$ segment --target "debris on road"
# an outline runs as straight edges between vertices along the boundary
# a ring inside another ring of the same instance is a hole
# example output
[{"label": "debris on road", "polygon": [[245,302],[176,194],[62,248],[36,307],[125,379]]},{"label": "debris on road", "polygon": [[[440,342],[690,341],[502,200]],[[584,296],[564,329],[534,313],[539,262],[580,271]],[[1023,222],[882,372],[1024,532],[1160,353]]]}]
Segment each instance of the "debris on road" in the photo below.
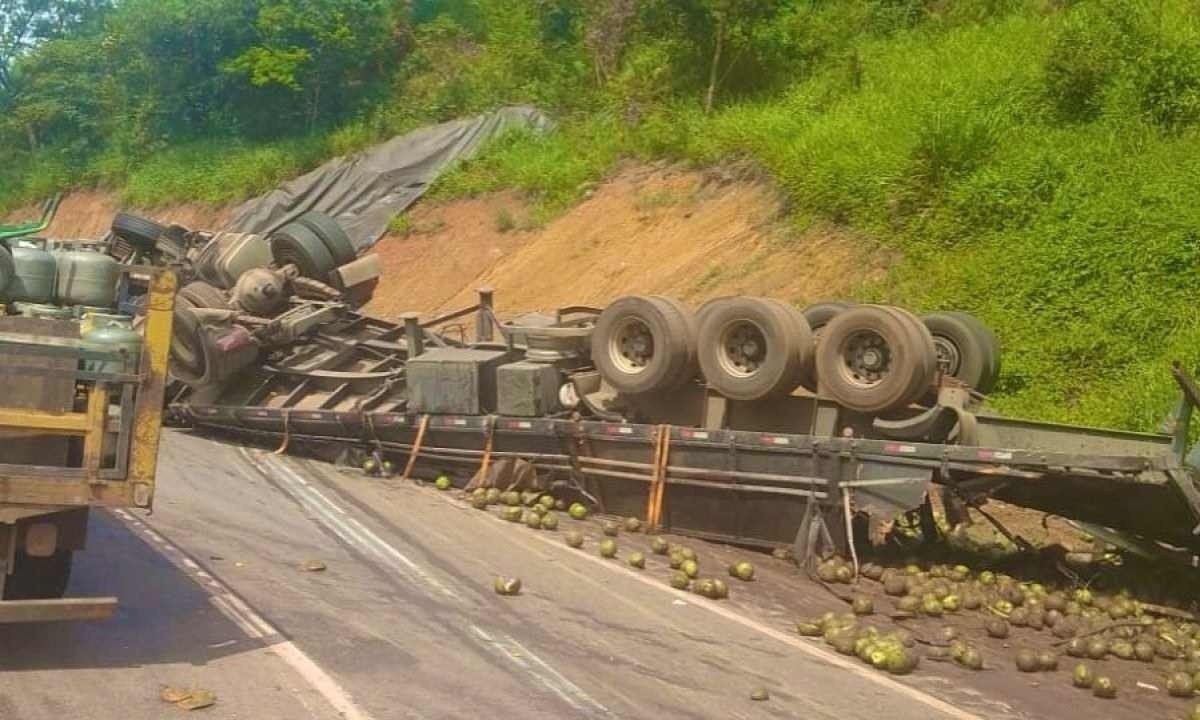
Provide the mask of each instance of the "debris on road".
[{"label": "debris on road", "polygon": [[753,701],[765,701],[769,699],[769,692],[764,688],[756,688],[751,693],[749,698]]},{"label": "debris on road", "polygon": [[302,569],[307,572],[321,572],[327,569],[326,563],[320,560],[312,559],[305,561],[302,565]]},{"label": "debris on road", "polygon": [[522,585],[519,578],[513,578],[497,576],[494,581],[494,591],[498,594],[504,596],[514,596],[520,593]]},{"label": "debris on road", "polygon": [[197,710],[213,706],[217,699],[215,692],[201,688],[186,689],[164,686],[160,692],[160,699],[164,702],[185,710]]}]

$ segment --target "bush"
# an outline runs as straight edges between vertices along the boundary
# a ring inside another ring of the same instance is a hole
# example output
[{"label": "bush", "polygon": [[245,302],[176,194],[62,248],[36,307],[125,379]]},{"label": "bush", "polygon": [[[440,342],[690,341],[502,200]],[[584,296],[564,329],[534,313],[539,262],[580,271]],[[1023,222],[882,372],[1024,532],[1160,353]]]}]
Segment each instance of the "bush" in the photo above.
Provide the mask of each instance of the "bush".
[{"label": "bush", "polygon": [[1200,117],[1200,45],[1189,43],[1178,43],[1154,48],[1136,63],[1134,82],[1141,112],[1147,120],[1168,131],[1175,131],[1192,124]]}]

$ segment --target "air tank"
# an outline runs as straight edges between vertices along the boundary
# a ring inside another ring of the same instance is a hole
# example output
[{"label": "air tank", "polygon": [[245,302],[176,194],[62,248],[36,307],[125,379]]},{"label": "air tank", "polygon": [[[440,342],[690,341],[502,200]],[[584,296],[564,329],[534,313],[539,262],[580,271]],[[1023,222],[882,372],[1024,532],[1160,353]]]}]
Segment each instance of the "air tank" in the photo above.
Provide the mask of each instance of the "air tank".
[{"label": "air tank", "polygon": [[82,317],[80,324],[80,337],[87,342],[106,346],[122,352],[123,360],[102,361],[90,360],[84,363],[84,370],[103,373],[135,373],[138,367],[141,351],[142,339],[139,333],[133,329],[132,318],[120,315],[89,312]]},{"label": "air tank", "polygon": [[89,250],[77,249],[59,253],[57,258],[58,278],[55,286],[58,303],[65,305],[85,305],[97,307],[111,308],[115,305],[118,279],[120,274],[120,267],[117,261],[109,255]]},{"label": "air tank", "polygon": [[17,302],[39,304],[51,303],[54,294],[56,271],[56,261],[53,255],[45,249],[45,241],[40,239],[18,239],[10,243],[14,269],[14,276],[8,287],[8,299]]}]

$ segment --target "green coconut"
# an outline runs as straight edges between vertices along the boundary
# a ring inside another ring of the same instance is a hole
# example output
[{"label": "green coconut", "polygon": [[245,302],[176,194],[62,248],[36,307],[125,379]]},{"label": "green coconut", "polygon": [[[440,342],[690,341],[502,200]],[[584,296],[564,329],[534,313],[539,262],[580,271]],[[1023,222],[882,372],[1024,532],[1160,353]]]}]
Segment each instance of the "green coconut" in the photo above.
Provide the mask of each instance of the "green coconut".
[{"label": "green coconut", "polygon": [[657,555],[663,555],[667,554],[669,547],[669,543],[664,538],[656,536],[651,540],[651,551]]},{"label": "green coconut", "polygon": [[568,546],[577,549],[582,547],[584,543],[584,536],[579,531],[568,531],[565,536],[565,541]]},{"label": "green coconut", "polygon": [[620,528],[618,524],[609,520],[607,520],[601,523],[601,529],[604,535],[611,537],[619,536]]},{"label": "green coconut", "polygon": [[690,578],[696,578],[698,574],[699,568],[698,564],[695,560],[687,559],[681,564],[680,569]]},{"label": "green coconut", "polygon": [[576,520],[583,520],[587,518],[588,514],[588,510],[586,506],[581,503],[576,502],[571,505],[568,511],[570,517]]},{"label": "green coconut", "polygon": [[628,564],[633,567],[639,569],[644,569],[646,560],[644,554],[640,552],[631,553],[627,559]]},{"label": "green coconut", "polygon": [[691,580],[686,574],[678,571],[672,573],[669,581],[671,586],[676,589],[685,590],[689,587]]},{"label": "green coconut", "polygon": [[553,531],[557,530],[559,523],[558,516],[552,512],[548,512],[541,517],[541,529],[549,531]]},{"label": "green coconut", "polygon": [[1117,695],[1117,689],[1115,684],[1108,676],[1097,676],[1094,680],[1092,689],[1094,696],[1105,699],[1114,699]]},{"label": "green coconut", "polygon": [[1088,689],[1092,688],[1095,680],[1095,674],[1089,666],[1083,663],[1079,663],[1075,667],[1072,674],[1072,683],[1076,688]]},{"label": "green coconut", "polygon": [[754,566],[750,562],[744,561],[740,561],[733,564],[729,568],[729,574],[733,577],[746,582],[753,580],[755,572]]},{"label": "green coconut", "polygon": [[608,558],[612,558],[616,557],[618,548],[616,542],[610,538],[606,538],[599,544],[599,554],[603,557]]},{"label": "green coconut", "polygon": [[852,610],[855,615],[864,616],[871,615],[875,613],[874,603],[871,597],[863,595],[856,595],[852,601]]},{"label": "green coconut", "polygon": [[449,490],[452,485],[450,478],[442,473],[435,480],[435,487],[441,491]]},{"label": "green coconut", "polygon": [[623,523],[623,529],[627,532],[632,533],[636,533],[640,531],[642,527],[642,523],[641,520],[635,517],[627,517]]},{"label": "green coconut", "polygon": [[1037,653],[1031,649],[1025,648],[1018,651],[1015,657],[1015,662],[1018,669],[1022,672],[1032,673],[1037,671],[1041,668]]}]

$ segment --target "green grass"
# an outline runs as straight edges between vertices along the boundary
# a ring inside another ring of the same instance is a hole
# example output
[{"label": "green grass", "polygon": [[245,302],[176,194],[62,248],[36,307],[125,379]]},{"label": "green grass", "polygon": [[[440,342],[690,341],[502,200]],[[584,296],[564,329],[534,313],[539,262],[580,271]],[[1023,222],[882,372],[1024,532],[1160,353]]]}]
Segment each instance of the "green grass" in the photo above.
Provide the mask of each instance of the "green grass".
[{"label": "green grass", "polygon": [[834,62],[776,98],[727,107],[707,117],[691,106],[664,106],[633,128],[604,117],[570,121],[554,136],[511,135],[437,185],[435,194],[446,198],[515,186],[533,197],[542,220],[567,207],[623,157],[667,157],[699,164],[746,160],[768,171],[788,199],[797,228],[830,221],[872,238],[903,257],[885,285],[866,288],[863,299],[898,303],[914,310],[961,309],[976,313],[997,330],[1005,349],[1004,375],[993,404],[1003,412],[1054,420],[1154,430],[1176,393],[1168,371],[1172,359],[1200,366],[1200,188],[1200,135],[1194,127],[1165,131],[1125,104],[1118,86],[1101,117],[1089,123],[1063,121],[1046,96],[1045,64],[1062,18],[1021,12],[1003,19],[945,30],[923,28],[858,44],[855,73]]}]

